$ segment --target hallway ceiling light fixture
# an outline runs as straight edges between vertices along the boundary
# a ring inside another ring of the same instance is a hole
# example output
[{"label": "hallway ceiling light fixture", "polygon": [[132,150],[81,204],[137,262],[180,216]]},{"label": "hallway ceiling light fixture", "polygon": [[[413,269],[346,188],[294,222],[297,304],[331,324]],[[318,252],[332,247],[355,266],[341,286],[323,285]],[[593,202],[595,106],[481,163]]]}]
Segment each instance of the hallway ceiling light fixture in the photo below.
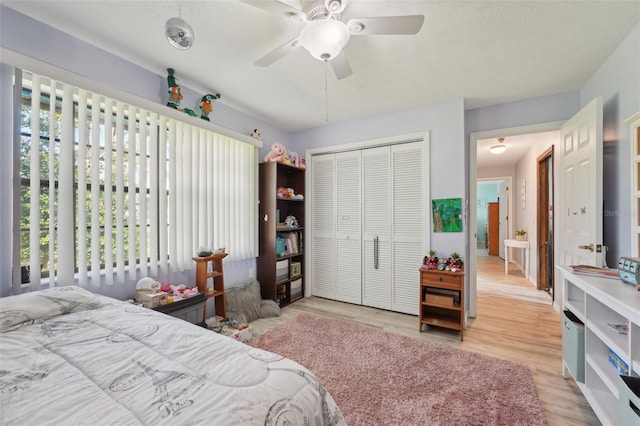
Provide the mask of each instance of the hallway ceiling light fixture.
[{"label": "hallway ceiling light fixture", "polygon": [[500,154],[506,151],[506,145],[504,145],[504,138],[502,137],[498,139],[498,144],[492,145],[490,148],[490,152],[493,154]]}]

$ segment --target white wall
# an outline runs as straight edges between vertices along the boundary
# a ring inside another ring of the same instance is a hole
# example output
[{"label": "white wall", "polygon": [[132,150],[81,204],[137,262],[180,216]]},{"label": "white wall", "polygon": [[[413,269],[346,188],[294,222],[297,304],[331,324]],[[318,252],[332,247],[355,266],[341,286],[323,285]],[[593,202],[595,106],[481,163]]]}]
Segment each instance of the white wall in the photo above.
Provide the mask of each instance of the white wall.
[{"label": "white wall", "polygon": [[[166,74],[159,75],[85,42],[19,13],[0,4],[0,46],[10,50],[39,60],[46,63],[154,102],[165,105],[167,101],[167,89]],[[250,135],[255,128],[259,128],[266,146],[276,141],[288,144],[288,134],[280,129],[226,105],[223,91],[221,99],[216,101],[210,117],[213,123],[245,135]],[[180,75],[176,74],[184,98],[180,105],[196,110],[202,94],[196,92],[180,82]]]},{"label": "white wall", "polygon": [[[527,230],[527,239],[530,243],[529,281],[533,283],[537,283],[537,274],[538,256],[537,249],[538,245],[537,236],[537,158],[553,145],[559,143],[560,136],[558,132],[548,132],[543,134],[543,137],[532,137],[532,141],[529,149],[525,154],[516,164],[514,169],[515,173],[513,184],[515,230],[522,229]],[[525,188],[525,207],[522,209],[521,196],[521,188],[523,180],[526,183]]]},{"label": "white wall", "polygon": [[[430,191],[431,199],[444,198],[462,198],[465,202],[465,165],[463,155],[464,149],[464,112],[462,100],[455,100],[386,115],[348,122],[332,123],[319,128],[294,133],[289,136],[292,144],[302,151],[304,149],[343,145],[351,143],[367,141],[400,135],[412,134],[428,131],[430,143],[429,165],[430,169]],[[439,253],[465,252],[467,230],[465,225],[464,233],[430,233],[431,248]],[[428,205],[427,211],[431,212],[429,200],[424,200]]]},{"label": "white wall", "polygon": [[628,256],[631,252],[631,241],[630,232],[632,220],[637,222],[639,213],[636,206],[632,207],[630,199],[631,184],[630,157],[630,139],[629,126],[623,121],[640,111],[640,22],[634,28],[598,69],[580,91],[580,105],[584,106],[597,96],[603,96],[603,115],[604,121],[603,136],[604,142],[603,163],[603,197],[604,207],[603,230],[604,244],[608,246],[607,265],[616,267],[619,256]]}]

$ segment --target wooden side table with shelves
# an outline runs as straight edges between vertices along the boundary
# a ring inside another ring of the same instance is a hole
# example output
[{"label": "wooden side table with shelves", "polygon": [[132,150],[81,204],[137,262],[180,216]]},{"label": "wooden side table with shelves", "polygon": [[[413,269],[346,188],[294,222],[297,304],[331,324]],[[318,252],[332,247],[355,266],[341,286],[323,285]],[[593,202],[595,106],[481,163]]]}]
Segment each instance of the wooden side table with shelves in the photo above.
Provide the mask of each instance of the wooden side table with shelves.
[{"label": "wooden side table with shelves", "polygon": [[423,332],[423,325],[441,327],[460,331],[460,340],[463,341],[464,319],[464,272],[460,271],[456,272],[435,270],[429,270],[420,268],[420,292],[419,331]]},{"label": "wooden side table with shelves", "polygon": [[[223,266],[223,260],[229,253],[215,253],[211,255],[203,257],[192,257],[196,264],[196,283],[199,291],[204,293],[207,300],[214,298],[215,314],[226,319],[226,305]],[[203,321],[207,319],[206,302],[203,314]]]}]

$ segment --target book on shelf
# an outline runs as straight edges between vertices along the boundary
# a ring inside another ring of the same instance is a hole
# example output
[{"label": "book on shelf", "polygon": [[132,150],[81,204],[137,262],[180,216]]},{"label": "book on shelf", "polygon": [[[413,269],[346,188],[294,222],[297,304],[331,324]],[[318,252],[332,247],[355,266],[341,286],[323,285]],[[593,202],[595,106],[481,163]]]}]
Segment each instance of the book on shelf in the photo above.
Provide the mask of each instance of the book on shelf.
[{"label": "book on shelf", "polygon": [[278,236],[285,240],[285,254],[297,254],[303,252],[303,237],[301,232],[283,232]]},{"label": "book on shelf", "polygon": [[570,267],[573,272],[577,274],[607,278],[620,279],[620,277],[617,269],[603,268],[596,267],[588,265],[571,265]]}]

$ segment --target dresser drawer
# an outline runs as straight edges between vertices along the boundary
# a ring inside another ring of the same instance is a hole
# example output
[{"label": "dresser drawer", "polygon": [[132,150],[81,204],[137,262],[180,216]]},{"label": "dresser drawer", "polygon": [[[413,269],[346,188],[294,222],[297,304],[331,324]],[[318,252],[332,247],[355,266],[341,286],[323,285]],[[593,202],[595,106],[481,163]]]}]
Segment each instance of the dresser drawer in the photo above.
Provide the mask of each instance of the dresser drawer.
[{"label": "dresser drawer", "polygon": [[439,288],[444,288],[456,290],[460,290],[462,287],[462,281],[463,275],[445,274],[438,273],[432,272],[421,272],[421,284],[425,286],[435,286]]}]

